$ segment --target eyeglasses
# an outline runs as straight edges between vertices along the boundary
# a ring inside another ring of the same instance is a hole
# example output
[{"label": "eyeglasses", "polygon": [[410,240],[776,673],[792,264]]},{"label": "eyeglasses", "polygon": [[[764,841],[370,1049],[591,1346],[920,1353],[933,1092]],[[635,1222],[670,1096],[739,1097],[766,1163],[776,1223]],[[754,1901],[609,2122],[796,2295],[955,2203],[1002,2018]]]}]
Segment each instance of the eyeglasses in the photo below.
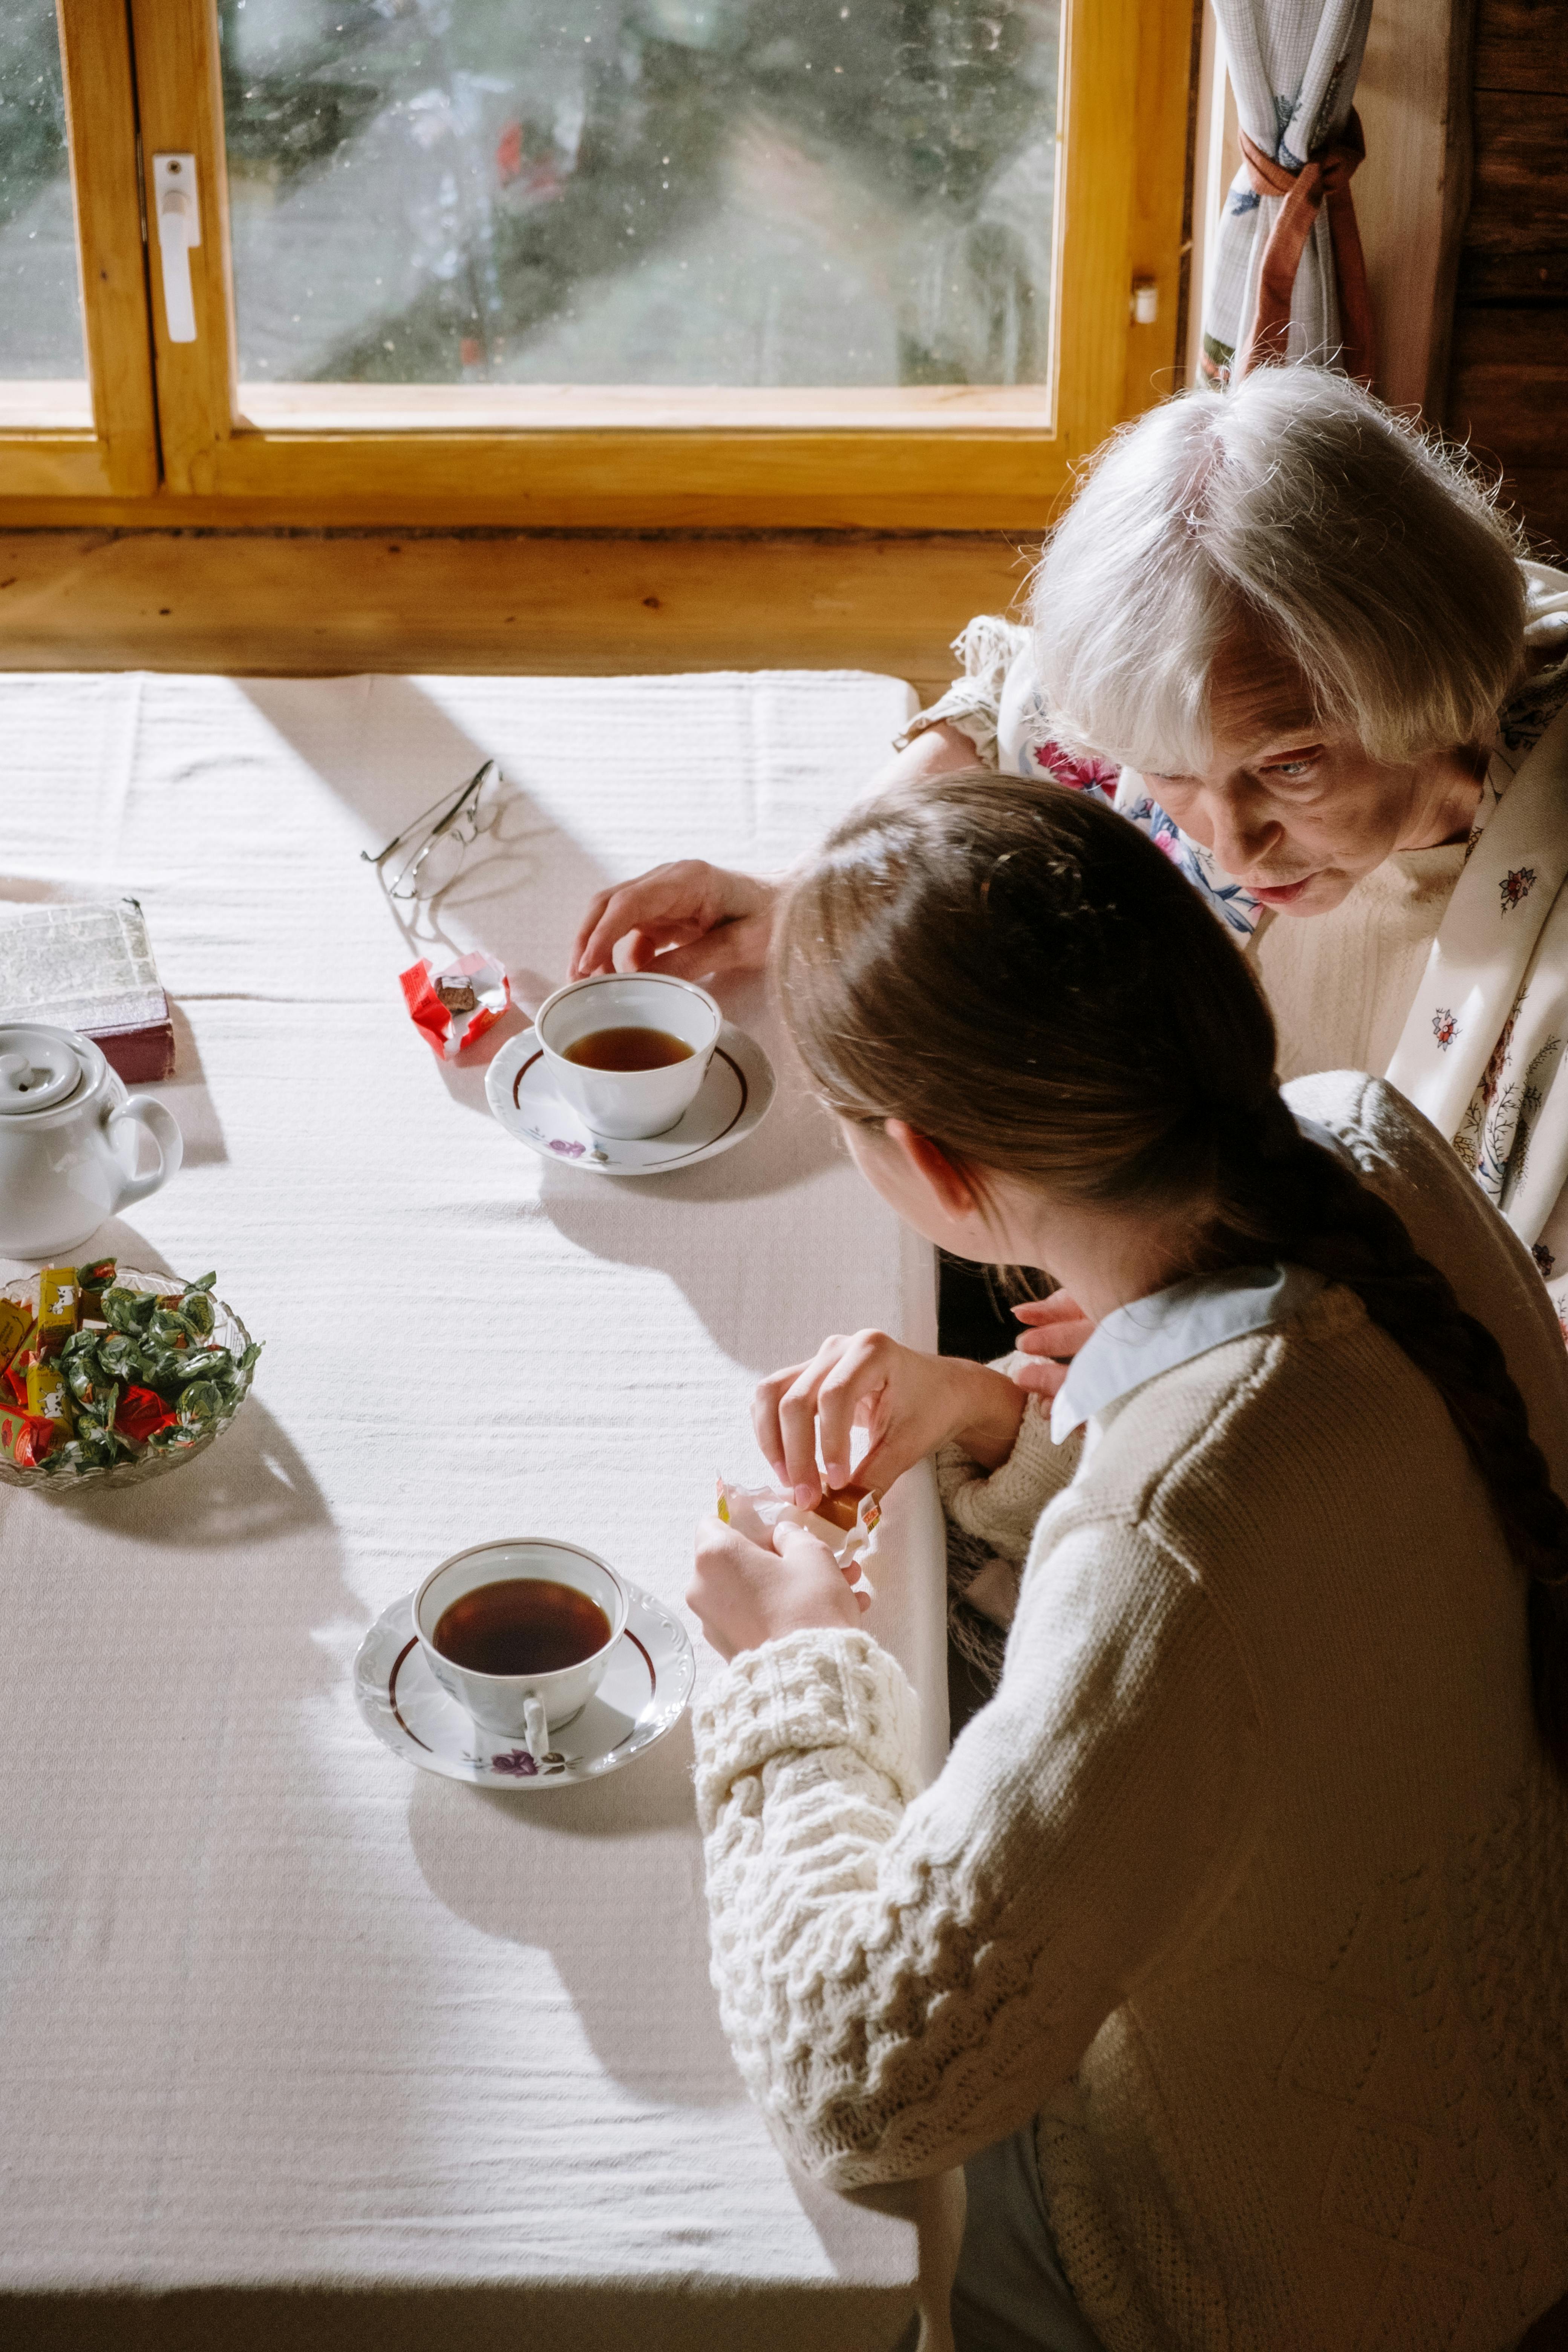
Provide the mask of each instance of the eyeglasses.
[{"label": "eyeglasses", "polygon": [[434,803],[378,854],[361,851],[361,858],[381,869],[396,855],[405,853],[387,887],[391,898],[401,902],[429,903],[456,879],[474,842],[494,825],[505,798],[505,784],[497,761],[489,759],[451,800]]}]

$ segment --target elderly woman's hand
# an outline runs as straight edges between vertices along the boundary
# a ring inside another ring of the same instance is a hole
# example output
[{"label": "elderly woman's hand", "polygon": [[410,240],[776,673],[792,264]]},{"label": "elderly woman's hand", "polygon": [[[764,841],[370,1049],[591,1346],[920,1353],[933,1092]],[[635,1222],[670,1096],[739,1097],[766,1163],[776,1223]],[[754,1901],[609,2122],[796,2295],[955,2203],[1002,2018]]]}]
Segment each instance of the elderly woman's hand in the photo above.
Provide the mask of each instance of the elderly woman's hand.
[{"label": "elderly woman's hand", "polygon": [[753,972],[765,967],[779,891],[778,883],[689,859],[659,866],[629,881],[598,892],[590,904],[573,949],[568,975],[572,980],[620,971],[656,971],[692,980]]},{"label": "elderly woman's hand", "polygon": [[1072,1297],[1061,1291],[1043,1300],[1026,1302],[1013,1308],[1016,1318],[1026,1327],[1017,1339],[1018,1351],[1034,1360],[1016,1368],[1012,1376],[1017,1386],[1047,1398],[1053,1398],[1067,1380],[1071,1359],[1081,1349],[1097,1327]]},{"label": "elderly woman's hand", "polygon": [[852,1561],[841,1567],[825,1543],[790,1523],[774,1529],[774,1551],[765,1549],[714,1516],[700,1523],[693,1580],[687,1595],[688,1603],[700,1619],[708,1640],[726,1661],[742,1652],[802,1629],[856,1625],[870,1597],[849,1589],[859,1571]]}]

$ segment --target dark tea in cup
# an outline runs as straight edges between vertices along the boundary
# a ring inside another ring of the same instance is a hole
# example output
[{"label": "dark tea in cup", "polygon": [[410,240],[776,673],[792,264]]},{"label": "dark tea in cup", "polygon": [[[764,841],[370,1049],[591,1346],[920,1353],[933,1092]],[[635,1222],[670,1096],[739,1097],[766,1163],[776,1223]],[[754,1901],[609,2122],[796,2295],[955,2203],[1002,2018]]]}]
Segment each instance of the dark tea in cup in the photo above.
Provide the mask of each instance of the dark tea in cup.
[{"label": "dark tea in cup", "polygon": [[611,1622],[595,1600],[577,1587],[549,1578],[502,1578],[476,1587],[443,1609],[430,1637],[436,1649],[458,1666],[477,1674],[505,1676],[546,1675],[582,1664],[611,1640]]},{"label": "dark tea in cup", "polygon": [[563,1049],[563,1058],[586,1067],[622,1073],[666,1067],[692,1057],[694,1047],[668,1031],[639,1024],[626,1024],[593,1031]]}]

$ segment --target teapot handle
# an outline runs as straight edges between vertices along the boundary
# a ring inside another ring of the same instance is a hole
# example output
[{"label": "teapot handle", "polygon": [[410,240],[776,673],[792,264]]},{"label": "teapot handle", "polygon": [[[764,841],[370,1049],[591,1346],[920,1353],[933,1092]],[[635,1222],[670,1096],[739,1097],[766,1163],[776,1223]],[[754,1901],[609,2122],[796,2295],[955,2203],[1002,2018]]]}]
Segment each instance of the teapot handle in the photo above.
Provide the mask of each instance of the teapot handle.
[{"label": "teapot handle", "polygon": [[131,1097],[111,1114],[108,1123],[110,1134],[119,1120],[132,1119],[150,1133],[159,1148],[159,1162],[155,1170],[145,1175],[128,1178],[115,1205],[116,1212],[154,1192],[180,1168],[183,1158],[183,1137],[176,1120],[163,1104],[148,1095]]}]

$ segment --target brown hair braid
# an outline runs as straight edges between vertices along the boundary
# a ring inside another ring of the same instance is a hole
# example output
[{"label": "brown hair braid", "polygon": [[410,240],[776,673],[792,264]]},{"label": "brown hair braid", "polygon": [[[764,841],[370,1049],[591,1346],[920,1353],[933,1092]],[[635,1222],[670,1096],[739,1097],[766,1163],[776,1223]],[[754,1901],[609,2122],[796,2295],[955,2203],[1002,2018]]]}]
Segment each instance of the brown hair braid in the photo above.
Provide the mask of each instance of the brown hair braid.
[{"label": "brown hair braid", "polygon": [[974,770],[894,791],[853,813],[792,889],[779,929],[778,977],[790,1026],[809,1071],[840,1116],[871,1125],[896,1117],[938,1142],[984,1193],[985,1173],[1005,1173],[1080,1203],[1192,1216],[1191,1271],[1257,1261],[1260,1252],[1305,1265],[1356,1291],[1373,1319],[1436,1387],[1489,1492],[1514,1556],[1531,1578],[1528,1616],[1535,1714],[1545,1746],[1568,1774],[1568,1510],[1555,1493],[1497,1339],[1461,1308],[1445,1276],[1416,1252],[1402,1220],[1336,1156],[1301,1136],[1274,1082],[1274,1025],[1250,969],[1195,893],[1134,827],[1086,794]]}]

